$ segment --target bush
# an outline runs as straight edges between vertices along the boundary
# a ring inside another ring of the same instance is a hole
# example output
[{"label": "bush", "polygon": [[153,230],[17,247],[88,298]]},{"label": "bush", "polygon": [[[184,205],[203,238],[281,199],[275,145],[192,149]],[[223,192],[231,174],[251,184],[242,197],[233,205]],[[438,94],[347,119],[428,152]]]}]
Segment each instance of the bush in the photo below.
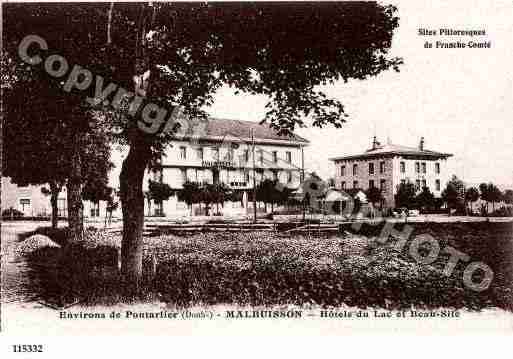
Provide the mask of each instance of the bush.
[{"label": "bush", "polygon": [[513,207],[500,207],[502,208],[497,209],[488,216],[499,217],[513,217]]},{"label": "bush", "polygon": [[[463,268],[458,268],[449,279],[440,272],[448,258],[442,258],[433,267],[421,265],[413,260],[406,251],[398,252],[393,249],[394,242],[383,245],[361,235],[350,235],[345,238],[331,237],[322,240],[298,236],[293,237],[267,233],[220,233],[195,235],[186,239],[172,236],[166,236],[156,241],[166,244],[160,248],[148,244],[156,254],[158,263],[154,286],[164,301],[184,306],[209,304],[264,305],[280,305],[284,304],[334,306],[382,307],[391,309],[452,307],[480,309],[494,304],[511,309],[511,300],[500,302],[493,289],[478,293],[466,288],[462,281]],[[496,249],[487,251],[496,245],[475,240],[473,231],[480,237],[489,236],[485,227],[468,228],[464,225],[440,225],[435,229],[421,225],[416,233],[429,233],[438,238],[442,247],[446,245],[458,247],[456,240],[463,239],[467,253],[484,260],[479,254],[496,253]],[[498,261],[489,257],[487,263],[491,265]]]}]

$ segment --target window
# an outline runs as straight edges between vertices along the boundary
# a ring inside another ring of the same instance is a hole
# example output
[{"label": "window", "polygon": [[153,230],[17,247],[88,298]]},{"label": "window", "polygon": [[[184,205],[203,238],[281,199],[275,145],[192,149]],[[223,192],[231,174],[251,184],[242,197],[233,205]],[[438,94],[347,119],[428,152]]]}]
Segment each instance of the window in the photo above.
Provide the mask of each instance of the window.
[{"label": "window", "polygon": [[368,164],[369,170],[369,175],[375,174],[374,173],[374,162],[373,164],[372,162]]},{"label": "window", "polygon": [[292,171],[288,171],[287,174],[287,183],[292,183]]},{"label": "window", "polygon": [[426,164],[424,161],[422,164],[422,173],[424,173],[425,175],[426,171]]},{"label": "window", "polygon": [[279,162],[278,161],[277,151],[273,151],[272,154],[274,164],[275,163]]},{"label": "window", "polygon": [[400,171],[401,173],[405,173],[405,163],[406,162],[402,161],[400,163]]},{"label": "window", "polygon": [[203,160],[204,155],[204,151],[202,147],[198,147],[196,151],[197,159],[202,160]]},{"label": "window", "polygon": [[440,180],[438,179],[436,179],[435,183],[435,187],[437,191],[440,191]]},{"label": "window", "polygon": [[91,217],[99,217],[99,202],[92,202],[91,205],[90,209]]},{"label": "window", "polygon": [[181,169],[180,172],[181,170],[181,175],[182,181],[184,184],[187,180],[187,173],[186,169]]},{"label": "window", "polygon": [[343,181],[341,183],[341,189],[346,189],[346,183],[347,182]]},{"label": "window", "polygon": [[245,150],[244,151],[244,162],[247,162],[245,163],[249,162],[249,150],[247,149]]},{"label": "window", "polygon": [[162,216],[164,215],[163,210],[163,202],[161,201],[154,201],[154,215],[157,216]]},{"label": "window", "polygon": [[386,181],[385,179],[381,179],[380,182],[380,189],[381,191],[385,191],[386,189]]},{"label": "window", "polygon": [[288,151],[286,153],[286,159],[287,163],[291,163],[292,161],[291,153],[292,152]]},{"label": "window", "polygon": [[435,173],[438,174],[440,173],[440,163],[435,163]]},{"label": "window", "polygon": [[359,165],[355,164],[353,166],[353,176],[356,176],[357,174],[358,166]]},{"label": "window", "polygon": [[263,150],[259,150],[259,159],[260,165],[263,165],[264,161],[264,152]]},{"label": "window", "polygon": [[385,173],[385,163],[386,162],[382,161],[380,163],[380,172],[381,174]]},{"label": "window", "polygon": [[219,159],[219,148],[217,147],[213,147],[212,150],[212,158],[214,161],[218,161]]},{"label": "window", "polygon": [[420,164],[419,162],[415,162],[415,171],[416,173],[420,173]]},{"label": "window", "polygon": [[185,146],[181,146],[179,147],[180,153],[180,159],[181,159],[185,160],[186,158],[186,148]]},{"label": "window", "polygon": [[247,171],[244,171],[244,180],[246,183],[246,185],[249,185],[250,180],[250,176],[249,171],[245,170]]},{"label": "window", "polygon": [[61,199],[63,198],[59,199],[58,200],[58,208],[59,216],[64,217],[67,215],[67,203],[66,199]]},{"label": "window", "polygon": [[353,188],[358,188],[358,181],[353,181]]},{"label": "window", "polygon": [[369,180],[369,188],[374,188],[374,180]]},{"label": "window", "polygon": [[278,171],[274,171],[272,172],[273,176],[273,180],[277,181],[278,179]]},{"label": "window", "polygon": [[346,166],[344,165],[342,166],[341,167],[341,172],[340,170],[341,176],[345,176],[345,174]]},{"label": "window", "polygon": [[234,155],[234,149],[232,148],[228,148],[226,156],[226,160],[229,162],[233,161]]},{"label": "window", "polygon": [[420,181],[418,178],[416,181],[415,190],[418,191],[420,190]]},{"label": "window", "polygon": [[422,182],[422,188],[423,188],[427,187],[427,183],[425,179],[423,179]]},{"label": "window", "polygon": [[30,199],[20,199],[20,203],[21,211],[25,213],[26,210],[27,212],[30,208]]}]

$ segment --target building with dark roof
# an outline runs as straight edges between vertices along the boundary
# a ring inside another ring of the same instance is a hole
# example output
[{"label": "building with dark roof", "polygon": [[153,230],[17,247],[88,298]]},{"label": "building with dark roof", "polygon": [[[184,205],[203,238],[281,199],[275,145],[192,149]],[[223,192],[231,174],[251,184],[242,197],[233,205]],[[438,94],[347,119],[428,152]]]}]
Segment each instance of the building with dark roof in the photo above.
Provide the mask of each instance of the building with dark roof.
[{"label": "building with dark roof", "polygon": [[[222,208],[223,214],[231,214],[252,213],[252,204],[248,199],[251,195],[254,176],[256,184],[267,178],[279,180],[286,187],[293,189],[299,188],[303,158],[303,149],[309,142],[305,139],[292,133],[286,135],[280,134],[266,123],[223,119],[211,119],[203,121],[199,120],[180,123],[180,127],[157,168],[147,178],[169,184],[173,190],[179,191],[186,181],[205,183],[224,183],[240,195],[241,201],[225,204]],[[191,209],[175,195],[163,203],[153,203],[146,212],[153,215],[163,214],[168,216],[189,215]],[[198,205],[192,208],[193,215],[206,215],[205,209]],[[145,186],[148,181],[144,179]]]},{"label": "building with dark roof", "polygon": [[394,195],[397,191],[398,184],[409,182],[414,183],[417,191],[421,191],[423,187],[428,187],[435,196],[439,197],[448,180],[446,170],[446,161],[453,154],[425,149],[425,141],[422,137],[418,147],[409,147],[390,143],[380,144],[374,136],[371,148],[360,154],[335,157],[329,159],[335,163],[336,172],[335,177],[335,188],[342,189],[358,188],[365,190],[371,187],[379,187],[382,191],[387,207],[395,207]]}]

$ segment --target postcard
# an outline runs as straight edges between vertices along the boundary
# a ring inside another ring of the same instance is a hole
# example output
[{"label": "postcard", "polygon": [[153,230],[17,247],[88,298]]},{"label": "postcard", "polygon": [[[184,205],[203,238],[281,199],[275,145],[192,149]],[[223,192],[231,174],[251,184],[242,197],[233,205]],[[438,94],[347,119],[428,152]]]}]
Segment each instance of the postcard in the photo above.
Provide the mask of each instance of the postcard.
[{"label": "postcard", "polygon": [[[330,335],[402,332],[419,334],[467,332],[512,333],[513,327],[513,75],[511,69],[512,1],[390,1],[370,2],[2,2],[1,334],[25,336],[123,336]],[[43,340],[7,343],[12,357],[47,351]]]}]

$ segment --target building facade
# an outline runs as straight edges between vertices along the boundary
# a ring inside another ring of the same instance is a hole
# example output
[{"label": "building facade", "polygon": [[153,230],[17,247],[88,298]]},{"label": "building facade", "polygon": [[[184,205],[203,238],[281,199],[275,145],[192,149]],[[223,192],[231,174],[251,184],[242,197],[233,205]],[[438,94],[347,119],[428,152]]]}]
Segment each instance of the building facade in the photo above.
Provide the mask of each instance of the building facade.
[{"label": "building facade", "polygon": [[421,191],[423,187],[427,187],[436,197],[440,197],[443,190],[448,180],[448,176],[446,172],[446,161],[452,154],[433,151],[424,148],[424,137],[420,141],[418,147],[408,147],[389,143],[382,145],[374,137],[372,147],[361,154],[331,158],[335,165],[335,188],[342,190],[356,188],[367,190],[371,187],[381,188],[385,206],[391,208],[395,207],[394,197],[400,184],[410,182],[414,184],[417,192]]},{"label": "building facade", "polygon": [[[43,193],[42,190],[43,186],[36,185],[20,186],[15,184],[7,177],[2,177],[1,204],[1,210],[3,211],[12,208],[23,213],[25,217],[50,217],[51,213],[50,196]],[[59,216],[63,217],[67,216],[67,211],[66,190],[64,187],[57,199]]]},{"label": "building facade", "polygon": [[[211,119],[206,122],[202,132],[194,136],[178,133],[156,168],[149,172],[143,184],[147,187],[148,179],[168,184],[176,193],[163,203],[151,203],[146,210],[149,215],[181,216],[190,215],[191,209],[185,203],[178,200],[178,193],[187,181],[201,183],[218,184],[223,183],[232,191],[239,194],[240,201],[226,202],[219,211],[225,215],[251,213],[252,207],[251,196],[254,184],[258,184],[265,179],[277,180],[290,189],[299,188],[303,158],[303,147],[308,145],[308,141],[296,135],[286,136],[280,135],[267,125],[253,122],[221,119]],[[213,213],[199,204],[193,206],[192,215],[205,215]]]}]

